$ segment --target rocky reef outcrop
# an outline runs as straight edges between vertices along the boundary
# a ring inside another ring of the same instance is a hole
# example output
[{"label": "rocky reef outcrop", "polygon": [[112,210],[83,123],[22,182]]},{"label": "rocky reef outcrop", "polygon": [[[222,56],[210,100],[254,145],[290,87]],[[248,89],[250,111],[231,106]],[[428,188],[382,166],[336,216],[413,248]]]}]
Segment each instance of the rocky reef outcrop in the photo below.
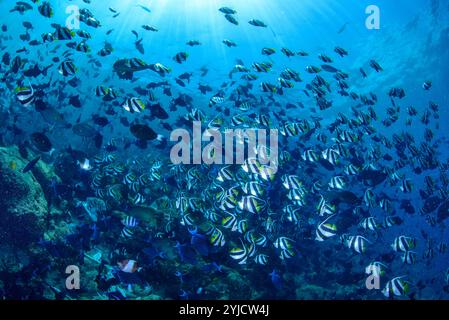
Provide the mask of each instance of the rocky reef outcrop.
[{"label": "rocky reef outcrop", "polygon": [[32,171],[22,174],[22,170],[30,160],[22,158],[17,147],[0,147],[0,242],[18,246],[26,245],[39,239],[45,231],[46,223],[46,216],[48,212],[48,207],[43,185],[47,184],[50,174],[50,169],[41,161]]}]

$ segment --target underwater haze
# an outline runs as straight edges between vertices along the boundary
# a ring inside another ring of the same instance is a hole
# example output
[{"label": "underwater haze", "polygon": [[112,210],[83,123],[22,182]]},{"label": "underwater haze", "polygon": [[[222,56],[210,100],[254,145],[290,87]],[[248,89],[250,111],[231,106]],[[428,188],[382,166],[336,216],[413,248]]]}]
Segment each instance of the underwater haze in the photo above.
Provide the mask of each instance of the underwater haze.
[{"label": "underwater haze", "polygon": [[110,0],[1,1],[0,72],[0,300],[392,300],[449,299],[449,183],[448,120],[449,4],[442,0],[340,0]]}]

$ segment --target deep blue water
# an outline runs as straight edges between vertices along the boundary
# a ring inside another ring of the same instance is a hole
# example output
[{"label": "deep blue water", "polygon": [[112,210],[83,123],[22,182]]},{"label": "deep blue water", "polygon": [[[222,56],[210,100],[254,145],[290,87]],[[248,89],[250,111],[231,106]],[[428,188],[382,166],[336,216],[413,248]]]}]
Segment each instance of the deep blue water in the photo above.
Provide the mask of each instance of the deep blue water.
[{"label": "deep blue water", "polygon": [[[399,276],[410,288],[396,299],[448,299],[447,226],[448,115],[449,5],[441,0],[394,1],[312,0],[296,1],[238,0],[90,1],[51,1],[52,17],[43,17],[43,2],[23,1],[31,7],[21,13],[12,0],[0,3],[4,15],[0,35],[1,64],[0,109],[2,149],[21,147],[21,160],[4,158],[3,198],[22,196],[23,189],[11,187],[7,174],[17,178],[17,184],[29,183],[29,189],[38,188],[49,209],[36,232],[19,232],[13,206],[2,203],[2,242],[5,265],[0,276],[0,295],[7,299],[54,299],[52,288],[58,288],[73,299],[113,298],[118,290],[128,298],[203,299],[388,299],[381,291]],[[191,131],[191,124],[183,118],[195,108],[204,113],[203,126],[220,117],[223,123],[220,129],[233,128],[232,116],[249,115],[247,127],[277,129],[289,124],[309,124],[311,128],[291,137],[279,136],[279,153],[290,154],[292,159],[282,161],[272,180],[263,179],[259,173],[245,176],[240,165],[227,166],[232,177],[223,183],[216,178],[223,166],[173,165],[170,159],[170,131],[181,128]],[[89,11],[100,26],[96,28],[81,22],[72,39],[43,42],[43,33],[55,34],[67,21],[66,7],[73,5]],[[328,217],[316,214],[321,194],[335,210],[332,222],[338,231],[323,242],[315,240],[317,227]],[[265,191],[257,198],[266,205],[258,212],[238,208],[248,194],[242,186],[251,180]],[[380,278],[381,290],[367,290],[365,268],[376,260],[388,266]],[[142,71],[133,70],[132,79],[120,79],[114,63],[135,58],[145,65]],[[65,291],[65,266],[78,265],[81,271],[81,290]],[[304,204],[295,204],[287,195],[294,188],[282,186],[287,175],[295,175],[305,193]],[[380,10],[380,30],[370,30],[365,26],[367,6],[375,4]],[[401,235],[415,240],[417,246],[396,253],[390,245]],[[286,80],[295,87],[281,89],[279,79],[286,68],[297,71],[302,81]],[[362,236],[367,240],[365,253],[357,253],[342,235]],[[132,132],[135,125],[145,125],[160,136],[146,141]],[[322,156],[322,152],[340,145],[339,163],[329,164]],[[123,106],[129,98],[139,98],[146,108],[131,114]],[[124,235],[122,219],[133,216],[139,222],[132,235]],[[276,242],[284,237],[291,239],[291,258],[280,259],[284,253]],[[234,208],[222,209],[223,193],[236,190]],[[231,257],[234,249],[256,249],[243,260]],[[299,225],[294,224],[285,209],[289,204],[298,209]],[[336,176],[344,176],[345,186],[336,190],[327,184]],[[163,77],[147,67],[159,63],[171,70]],[[95,90],[113,88],[117,97],[108,101]],[[38,167],[24,173],[20,166],[39,156]],[[225,19],[222,7],[233,8],[237,26]],[[376,220],[375,230],[364,230],[360,223],[371,216]],[[398,218],[402,222],[390,227],[380,227],[387,216]],[[364,199],[367,188],[375,193],[374,206],[368,207]],[[18,93],[31,88],[30,103],[20,103]],[[269,72],[257,72],[253,63],[270,62]],[[45,151],[45,143],[32,138],[35,132],[47,137],[52,145]],[[309,149],[319,155],[315,161],[304,161],[301,156]],[[99,198],[105,207],[87,210],[91,198]],[[250,230],[267,241],[260,245],[248,240]],[[68,60],[77,68],[73,74],[60,74]],[[102,252],[103,262],[100,266],[87,258],[96,252]],[[413,250],[415,263],[403,263],[401,256]],[[214,231],[224,235],[225,245],[214,245]],[[29,70],[37,64],[40,71],[48,66],[48,73],[32,76]],[[332,106],[320,110],[316,97],[320,95]],[[235,229],[226,227],[223,218],[236,217]],[[276,92],[262,92],[261,83],[274,84]],[[404,89],[405,97],[389,96],[392,88]],[[262,114],[271,120],[268,127],[254,120]],[[156,116],[156,103],[169,114],[165,118]],[[182,51],[189,55],[181,64],[173,58]],[[353,176],[344,172],[350,163],[359,169]],[[107,57],[97,54],[108,44],[113,49]],[[262,253],[269,261],[261,265],[253,261]],[[240,220],[248,220],[248,229],[241,231],[237,225]],[[267,25],[259,28],[248,23],[253,18]],[[262,48],[273,48],[276,52],[269,56],[261,54]],[[306,66],[322,67],[319,73],[306,72]],[[318,180],[324,186],[314,194],[312,184]],[[136,270],[123,269],[127,262],[136,261]],[[369,64],[372,59],[384,69],[379,73]],[[246,67],[247,71],[230,73],[237,64]],[[413,186],[408,193],[400,189],[407,180]],[[341,57],[335,52],[336,47],[344,48],[348,55]],[[91,39],[83,40],[78,31],[89,31]],[[289,48],[295,55],[288,58],[280,49]],[[145,52],[136,50],[136,40],[140,39]],[[237,107],[246,101],[251,109],[243,111]],[[89,46],[89,52],[78,51],[80,43]],[[184,94],[191,100],[184,106],[179,101]],[[244,74],[258,75],[256,80],[243,79]],[[41,176],[42,166],[49,169],[45,180]],[[235,47],[225,46],[223,39],[234,41]],[[331,57],[331,62],[321,61],[319,54]],[[211,103],[212,97],[223,97],[223,102]],[[144,30],[143,25],[154,26],[158,31]],[[212,263],[222,266],[223,272],[210,267]],[[324,64],[335,67],[333,72],[323,69]],[[426,81],[432,82],[428,91],[422,88]],[[317,75],[327,83],[316,85]],[[136,178],[143,176],[149,177],[145,184]],[[391,174],[398,173],[398,180],[391,182]],[[391,210],[380,208],[388,200]],[[81,168],[87,159],[92,168]],[[370,187],[369,179],[381,179]],[[409,114],[410,107],[416,108],[416,115]],[[186,210],[177,203],[188,202]],[[186,45],[196,39],[200,45]],[[274,220],[274,229],[265,227]],[[201,93],[199,86],[211,88]],[[435,181],[430,188],[425,179]],[[421,118],[428,111],[428,122]],[[341,134],[354,135],[342,140]],[[26,174],[34,177],[21,181]],[[339,83],[338,76],[348,76]],[[81,105],[72,103],[75,96]],[[168,202],[164,207],[157,199]],[[328,138],[320,142],[318,135]],[[374,109],[376,117],[368,115]]]}]

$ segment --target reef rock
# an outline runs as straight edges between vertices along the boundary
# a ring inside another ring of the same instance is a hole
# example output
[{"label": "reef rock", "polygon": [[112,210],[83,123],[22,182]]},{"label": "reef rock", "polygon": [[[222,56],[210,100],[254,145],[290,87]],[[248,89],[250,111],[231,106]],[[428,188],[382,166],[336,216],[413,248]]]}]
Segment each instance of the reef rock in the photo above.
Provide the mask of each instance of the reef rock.
[{"label": "reef rock", "polygon": [[232,290],[230,297],[232,299],[245,299],[245,297],[251,297],[251,285],[248,279],[236,271],[234,270],[233,270],[228,273],[226,279],[225,277],[224,281]]},{"label": "reef rock", "polygon": [[[2,147],[0,151],[0,241],[20,246],[38,240],[45,230],[45,216],[48,211],[47,203],[44,192],[39,182],[32,171],[24,174],[20,171],[28,164],[28,160],[21,157],[17,147],[6,148]],[[34,170],[40,170],[37,166]],[[40,163],[40,168],[44,165]]]}]

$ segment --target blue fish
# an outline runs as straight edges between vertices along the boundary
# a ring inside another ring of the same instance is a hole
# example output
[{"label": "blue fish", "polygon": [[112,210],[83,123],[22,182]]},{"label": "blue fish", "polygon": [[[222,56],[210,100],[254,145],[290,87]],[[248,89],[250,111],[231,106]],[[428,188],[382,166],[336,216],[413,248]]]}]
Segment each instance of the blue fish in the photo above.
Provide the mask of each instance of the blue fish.
[{"label": "blue fish", "polygon": [[92,229],[93,233],[92,234],[92,240],[94,240],[94,241],[99,239],[100,232],[99,231],[98,227],[96,223],[94,223],[91,229]]},{"label": "blue fish", "polygon": [[124,300],[128,299],[119,291],[118,290],[111,292],[107,293],[108,298],[111,300]]},{"label": "blue fish", "polygon": [[41,158],[39,155],[38,157],[37,157],[29,162],[24,168],[23,167],[22,173],[26,173],[30,171],[35,167],[37,163]]},{"label": "blue fish", "polygon": [[179,296],[181,299],[182,300],[188,300],[189,296],[187,292],[185,290],[181,290]]},{"label": "blue fish", "polygon": [[197,260],[196,259],[196,252],[194,248],[190,245],[186,244],[180,244],[178,241],[175,247],[176,248],[178,249],[178,253],[182,262],[188,263],[191,264],[196,264]]},{"label": "blue fish", "polygon": [[273,285],[277,290],[281,290],[282,288],[282,279],[278,273],[277,274],[276,270],[274,270],[269,274],[271,278],[271,281]]},{"label": "blue fish", "polygon": [[137,273],[127,273],[120,270],[114,270],[113,273],[114,277],[122,283],[129,285],[130,284],[140,284],[138,285],[144,284],[144,282]]},{"label": "blue fish", "polygon": [[183,284],[183,280],[184,281],[182,272],[178,271],[176,271],[175,274],[176,277],[179,278],[181,285]]},{"label": "blue fish", "polygon": [[60,256],[56,243],[56,241],[52,240],[48,240],[40,239],[38,242],[38,244],[47,250],[50,254],[50,255],[55,256],[55,257]]},{"label": "blue fish", "polygon": [[164,259],[165,257],[165,253],[162,251],[160,251],[155,248],[150,244],[150,245],[143,249],[142,251],[143,255],[142,259],[142,263],[147,264],[153,264],[155,259],[158,258]]},{"label": "blue fish", "polygon": [[213,262],[211,263],[206,265],[201,269],[205,272],[218,272],[223,273],[222,266],[216,263],[217,262]]},{"label": "blue fish", "polygon": [[209,242],[205,235],[199,234],[197,229],[195,226],[195,229],[191,230],[189,228],[189,232],[191,235],[191,245],[197,250],[200,255],[204,256],[208,256],[209,252]]}]

